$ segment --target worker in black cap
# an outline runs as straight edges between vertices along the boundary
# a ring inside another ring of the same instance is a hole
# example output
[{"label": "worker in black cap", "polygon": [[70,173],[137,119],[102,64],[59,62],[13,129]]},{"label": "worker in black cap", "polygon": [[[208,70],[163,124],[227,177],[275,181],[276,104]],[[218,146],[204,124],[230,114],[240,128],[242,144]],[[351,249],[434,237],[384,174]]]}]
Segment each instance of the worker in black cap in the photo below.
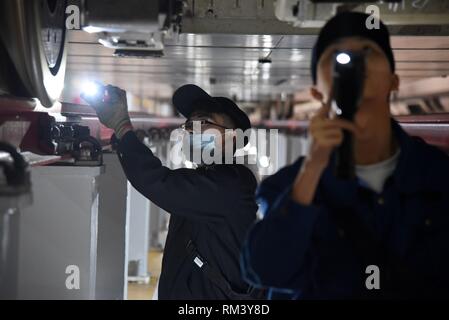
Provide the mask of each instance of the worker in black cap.
[{"label": "worker in black cap", "polygon": [[[249,286],[242,279],[239,262],[239,254],[246,231],[256,218],[255,190],[257,183],[253,174],[245,165],[234,163],[217,163],[205,164],[200,158],[197,169],[183,168],[172,170],[162,165],[160,160],[136,137],[128,114],[125,91],[113,86],[107,86],[100,90],[103,94],[96,97],[82,96],[96,111],[100,121],[107,127],[114,129],[118,140],[118,155],[127,178],[138,191],[157,205],[171,214],[168,233],[164,252],[158,290],[158,299],[247,299],[253,296]],[[177,110],[188,119],[183,126],[186,135],[192,143],[184,152],[195,151],[214,153],[227,146],[216,142],[229,133],[233,139],[227,139],[234,143],[239,137],[232,132],[243,133],[250,128],[250,122],[246,114],[231,100],[223,97],[212,97],[196,85],[185,85],[176,90],[173,97],[173,103]],[[200,125],[200,129],[195,133],[195,125]],[[242,139],[248,143],[245,135]],[[207,139],[200,135],[207,135]]]},{"label": "worker in black cap", "polygon": [[[388,298],[449,297],[449,158],[445,153],[419,139],[408,136],[390,116],[389,98],[392,91],[398,90],[399,78],[395,72],[395,63],[386,26],[381,21],[378,29],[367,29],[367,13],[343,12],[330,19],[322,29],[313,48],[311,70],[314,85],[311,89],[312,96],[322,102],[322,107],[311,120],[309,126],[310,147],[307,155],[263,181],[257,192],[256,198],[265,217],[252,228],[244,246],[242,262],[246,279],[255,285],[270,287],[275,294],[304,299]],[[338,57],[337,53],[345,53],[349,56],[364,55],[365,63],[364,85],[354,120],[350,121],[335,116],[332,100],[334,59]],[[345,131],[353,134],[353,157],[355,161],[355,177],[348,179],[339,179],[335,174],[335,151],[342,143]]]}]

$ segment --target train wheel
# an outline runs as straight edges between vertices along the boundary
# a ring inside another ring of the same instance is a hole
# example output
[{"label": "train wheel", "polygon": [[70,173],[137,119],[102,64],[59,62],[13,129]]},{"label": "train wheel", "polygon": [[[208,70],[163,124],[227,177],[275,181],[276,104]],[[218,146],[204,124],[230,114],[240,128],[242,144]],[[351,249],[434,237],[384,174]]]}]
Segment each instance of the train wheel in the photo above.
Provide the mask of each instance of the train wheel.
[{"label": "train wheel", "polygon": [[[14,95],[38,98],[43,106],[50,107],[58,98],[63,88],[66,63],[66,37],[65,20],[66,0],[1,0],[0,5],[0,31],[4,54],[8,54],[8,59],[2,59],[2,64],[12,64],[16,74],[8,73],[7,78],[1,81],[8,94]],[[0,69],[12,69],[8,66],[3,66]]]}]

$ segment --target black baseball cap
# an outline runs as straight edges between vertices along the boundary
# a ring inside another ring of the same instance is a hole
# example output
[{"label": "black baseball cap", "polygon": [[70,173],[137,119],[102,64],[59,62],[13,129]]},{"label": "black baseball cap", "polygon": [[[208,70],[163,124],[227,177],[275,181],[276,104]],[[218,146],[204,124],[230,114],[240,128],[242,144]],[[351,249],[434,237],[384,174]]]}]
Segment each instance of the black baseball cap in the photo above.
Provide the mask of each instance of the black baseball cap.
[{"label": "black baseball cap", "polygon": [[[209,111],[212,113],[223,113],[229,116],[233,121],[235,123],[236,129],[240,129],[244,132],[251,127],[250,121],[246,113],[239,108],[235,102],[228,98],[224,97],[215,97],[211,96],[205,91],[198,86],[193,84],[186,84],[177,89],[174,93],[172,100],[175,107],[184,117],[189,118],[193,112],[199,109]],[[244,144],[246,145],[249,139],[245,136]]]},{"label": "black baseball cap", "polygon": [[317,76],[317,67],[319,60],[325,49],[339,39],[346,37],[360,37],[368,39],[376,43],[384,52],[389,62],[391,71],[395,72],[395,64],[393,52],[390,43],[389,31],[383,22],[379,20],[379,29],[369,29],[367,26],[368,19],[372,19],[376,17],[360,12],[356,12],[348,11],[339,13],[332,18],[324,25],[319,34],[318,38],[312,51],[311,68],[313,83],[316,84]]}]

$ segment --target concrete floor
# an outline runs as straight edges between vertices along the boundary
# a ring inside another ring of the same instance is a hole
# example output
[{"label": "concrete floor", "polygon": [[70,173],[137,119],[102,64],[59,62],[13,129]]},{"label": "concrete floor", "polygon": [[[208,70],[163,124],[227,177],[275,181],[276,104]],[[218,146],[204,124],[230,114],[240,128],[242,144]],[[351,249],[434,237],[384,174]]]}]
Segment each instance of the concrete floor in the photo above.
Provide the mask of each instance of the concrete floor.
[{"label": "concrete floor", "polygon": [[148,271],[150,275],[150,282],[147,284],[132,283],[128,283],[128,300],[152,300],[155,289],[160,275],[161,269],[162,257],[163,253],[160,251],[150,251],[148,255]]}]

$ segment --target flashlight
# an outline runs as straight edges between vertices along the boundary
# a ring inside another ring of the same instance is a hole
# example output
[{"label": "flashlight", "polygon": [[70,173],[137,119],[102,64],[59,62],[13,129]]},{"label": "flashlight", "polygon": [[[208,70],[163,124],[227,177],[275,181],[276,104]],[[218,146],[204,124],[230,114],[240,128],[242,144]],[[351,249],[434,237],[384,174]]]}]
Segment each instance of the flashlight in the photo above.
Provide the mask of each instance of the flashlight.
[{"label": "flashlight", "polygon": [[109,102],[109,97],[108,93],[103,84],[97,81],[87,81],[82,85],[81,92],[81,96],[82,98],[90,103],[98,102],[100,101],[104,103]]},{"label": "flashlight", "polygon": [[347,63],[351,62],[351,58],[349,54],[342,52],[337,54],[335,60],[340,64],[349,64]]},{"label": "flashlight", "polygon": [[[337,116],[350,121],[353,121],[363,94],[365,73],[365,52],[340,52],[334,53],[332,97]],[[353,136],[348,130],[343,130],[343,139],[342,143],[336,151],[336,162],[335,173],[338,178],[343,179],[351,179],[355,177],[355,167],[353,149]]]},{"label": "flashlight", "polygon": [[100,85],[97,83],[93,81],[87,81],[82,85],[82,89],[81,90],[82,94],[88,97],[93,97],[97,95],[99,93],[100,89]]}]

